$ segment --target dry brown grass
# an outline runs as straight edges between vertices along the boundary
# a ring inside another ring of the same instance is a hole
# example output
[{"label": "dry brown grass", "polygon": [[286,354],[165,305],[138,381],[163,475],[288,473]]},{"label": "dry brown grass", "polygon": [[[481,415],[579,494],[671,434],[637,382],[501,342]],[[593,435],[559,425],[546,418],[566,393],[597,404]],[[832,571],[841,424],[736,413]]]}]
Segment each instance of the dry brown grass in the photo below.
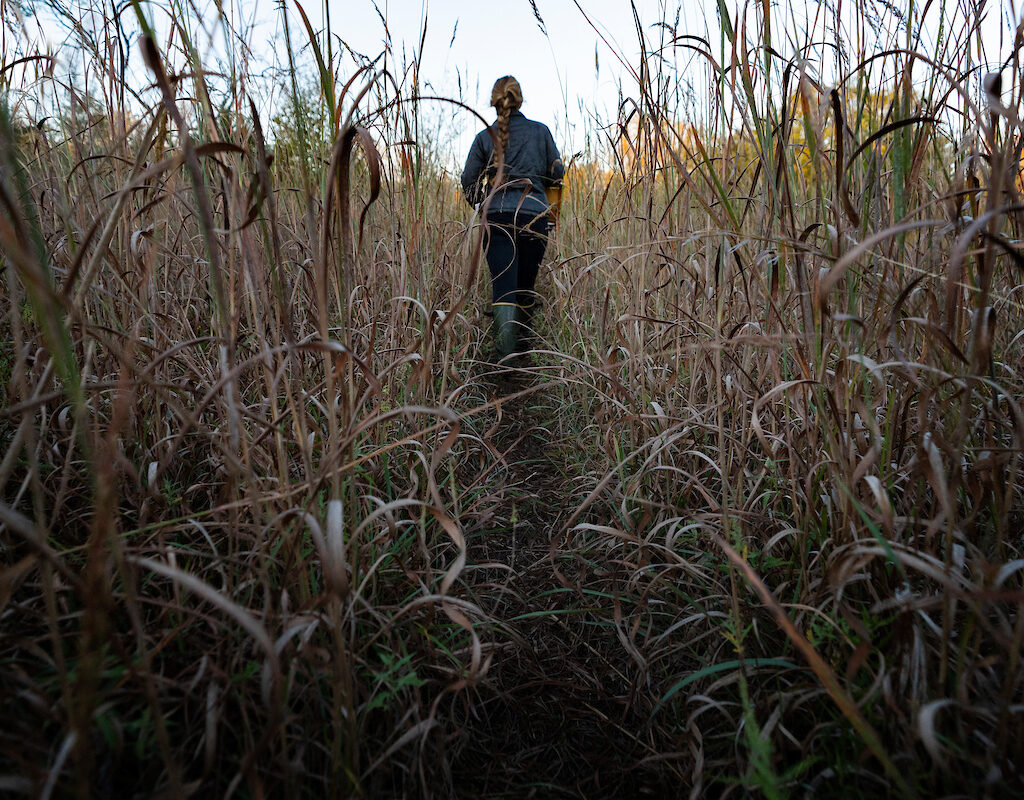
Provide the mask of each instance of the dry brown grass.
[{"label": "dry brown grass", "polygon": [[[684,128],[683,93],[663,55],[687,44],[660,26],[645,47],[646,81],[620,120],[633,142],[609,168],[578,169],[540,290],[547,300],[536,353],[514,378],[486,367],[479,240],[442,165],[408,145],[420,105],[385,74],[321,75],[321,95],[268,140],[242,81],[224,84],[197,63],[168,75],[151,39],[145,107],[61,83],[43,60],[6,70],[0,174],[4,406],[0,413],[0,788],[32,795],[469,796],[683,794],[1002,796],[1022,788],[1024,590],[1022,444],[1021,110],[1019,47],[979,97],[971,38],[952,39],[934,62],[900,47],[839,61],[836,91],[778,57],[779,103],[765,97],[764,34],[751,23],[733,38],[752,46],[722,67],[704,42],[714,123]],[[97,58],[91,67],[107,86],[124,86],[126,63]],[[28,113],[40,98],[60,113],[36,126]]]}]

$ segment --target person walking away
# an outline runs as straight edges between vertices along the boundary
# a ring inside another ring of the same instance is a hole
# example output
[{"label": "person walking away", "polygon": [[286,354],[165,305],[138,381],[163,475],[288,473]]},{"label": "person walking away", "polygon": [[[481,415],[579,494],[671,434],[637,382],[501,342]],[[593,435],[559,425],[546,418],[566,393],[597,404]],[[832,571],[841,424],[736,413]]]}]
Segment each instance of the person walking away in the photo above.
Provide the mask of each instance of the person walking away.
[{"label": "person walking away", "polygon": [[564,167],[550,131],[545,124],[527,118],[519,110],[523,102],[521,86],[513,76],[505,76],[495,82],[490,101],[497,114],[496,123],[478,133],[470,149],[460,181],[468,203],[483,210],[485,255],[491,277],[495,343],[499,360],[517,350],[518,328],[529,326],[536,302],[534,289],[540,264],[546,248],[551,221],[546,189],[560,184],[564,175]]}]

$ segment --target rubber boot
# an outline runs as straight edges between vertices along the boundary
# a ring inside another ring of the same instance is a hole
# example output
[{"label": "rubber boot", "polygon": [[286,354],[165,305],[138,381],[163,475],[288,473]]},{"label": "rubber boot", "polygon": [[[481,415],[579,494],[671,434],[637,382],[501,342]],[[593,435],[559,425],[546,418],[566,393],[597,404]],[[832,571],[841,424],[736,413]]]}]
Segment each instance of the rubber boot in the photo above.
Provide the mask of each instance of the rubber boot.
[{"label": "rubber boot", "polygon": [[495,343],[497,354],[499,360],[515,352],[517,345],[517,327],[516,318],[517,306],[512,303],[497,303],[492,306]]},{"label": "rubber boot", "polygon": [[528,306],[522,305],[517,307],[516,319],[519,332],[519,339],[525,349],[533,349],[536,343],[535,331],[533,326],[536,303],[533,303]]}]

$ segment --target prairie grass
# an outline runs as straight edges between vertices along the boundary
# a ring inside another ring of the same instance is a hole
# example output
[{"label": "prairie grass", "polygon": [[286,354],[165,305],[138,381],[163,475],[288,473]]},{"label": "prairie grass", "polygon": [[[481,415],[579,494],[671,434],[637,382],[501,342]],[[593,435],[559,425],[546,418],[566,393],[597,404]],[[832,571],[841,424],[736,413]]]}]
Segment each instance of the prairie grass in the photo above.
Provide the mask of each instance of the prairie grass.
[{"label": "prairie grass", "polygon": [[[779,38],[756,6],[719,9],[724,37],[711,42],[664,23],[637,27],[644,48],[605,150],[578,158],[540,289],[545,304],[532,357],[503,368],[489,365],[479,227],[459,196],[414,71],[397,75],[377,62],[340,75],[331,39],[288,7],[287,68],[273,124],[260,117],[265,90],[225,20],[222,64],[201,63],[197,10],[175,5],[160,37],[136,5],[77,32],[77,74],[32,50],[7,16],[0,139],[0,367],[5,393],[0,422],[0,790],[34,796],[611,796],[1009,796],[1024,789],[1019,741],[1024,740],[1024,589],[1022,147],[1021,28],[1007,32],[1006,52],[984,53],[978,9],[956,11],[927,44],[893,11],[863,3],[850,24],[871,34],[845,39],[840,13]],[[300,64],[315,66],[315,86],[300,82]],[[141,54],[148,70],[142,83],[129,65]]]}]

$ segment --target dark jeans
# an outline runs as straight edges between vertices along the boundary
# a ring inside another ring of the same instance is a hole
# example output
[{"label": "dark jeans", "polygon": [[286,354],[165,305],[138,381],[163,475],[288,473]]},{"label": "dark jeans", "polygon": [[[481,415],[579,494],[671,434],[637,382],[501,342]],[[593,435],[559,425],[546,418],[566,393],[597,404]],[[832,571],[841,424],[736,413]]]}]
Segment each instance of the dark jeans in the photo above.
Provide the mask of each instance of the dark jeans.
[{"label": "dark jeans", "polygon": [[486,258],[492,279],[493,303],[513,303],[525,308],[531,308],[534,302],[533,292],[539,268],[548,241],[549,219],[546,213],[538,217],[531,213],[494,212],[489,214],[486,219],[484,243]]}]

